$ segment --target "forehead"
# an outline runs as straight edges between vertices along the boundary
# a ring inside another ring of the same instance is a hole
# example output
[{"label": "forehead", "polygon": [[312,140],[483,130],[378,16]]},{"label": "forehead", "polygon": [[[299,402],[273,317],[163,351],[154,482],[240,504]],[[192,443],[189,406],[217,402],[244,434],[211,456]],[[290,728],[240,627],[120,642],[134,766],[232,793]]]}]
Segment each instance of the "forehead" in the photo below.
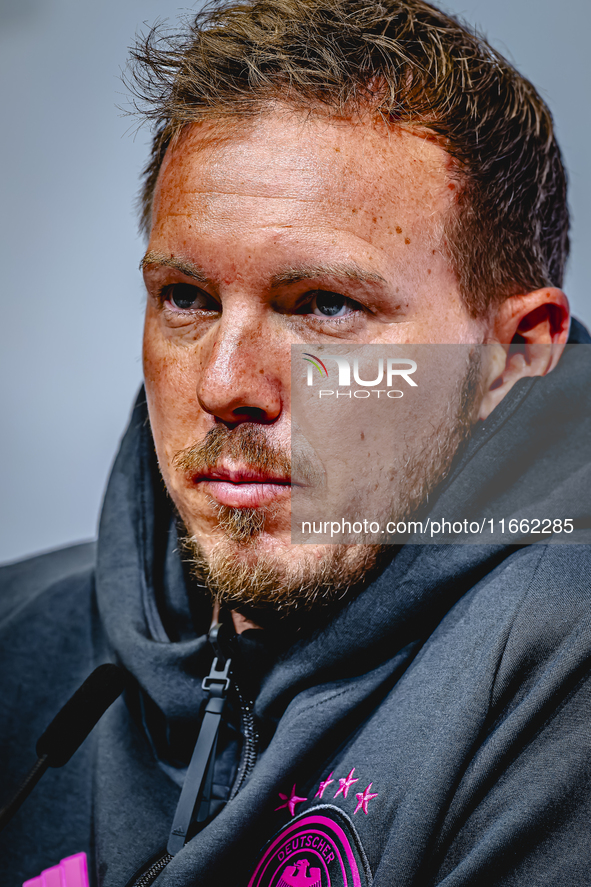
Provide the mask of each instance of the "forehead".
[{"label": "forehead", "polygon": [[398,266],[413,265],[428,257],[440,243],[443,223],[454,197],[449,155],[422,132],[389,127],[369,121],[335,121],[288,110],[276,110],[262,114],[256,121],[224,131],[202,124],[189,126],[166,155],[155,192],[151,243],[174,254],[204,250],[235,241],[250,257],[269,258],[274,249],[294,252],[352,252],[380,265],[387,265],[394,258]]}]

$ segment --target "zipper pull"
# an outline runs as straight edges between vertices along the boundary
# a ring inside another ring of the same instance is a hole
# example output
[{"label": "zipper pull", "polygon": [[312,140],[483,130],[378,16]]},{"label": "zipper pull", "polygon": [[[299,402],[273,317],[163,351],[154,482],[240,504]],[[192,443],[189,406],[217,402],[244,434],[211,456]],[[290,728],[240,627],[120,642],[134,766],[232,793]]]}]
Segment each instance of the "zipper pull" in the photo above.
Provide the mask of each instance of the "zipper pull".
[{"label": "zipper pull", "polygon": [[230,676],[231,659],[226,659],[224,665],[220,667],[219,662],[219,658],[217,655],[213,661],[210,672],[202,681],[202,688],[206,691],[218,696],[221,689],[221,696],[225,696],[231,684]]},{"label": "zipper pull", "polygon": [[218,636],[220,626],[217,622],[210,630],[209,638],[216,654],[209,673],[203,680],[202,687],[208,694],[203,720],[187,772],[173,821],[166,851],[173,857],[184,846],[197,804],[199,803],[197,821],[204,822],[209,815],[211,792],[218,734],[227,694],[231,684],[231,659],[224,657],[219,645]]}]

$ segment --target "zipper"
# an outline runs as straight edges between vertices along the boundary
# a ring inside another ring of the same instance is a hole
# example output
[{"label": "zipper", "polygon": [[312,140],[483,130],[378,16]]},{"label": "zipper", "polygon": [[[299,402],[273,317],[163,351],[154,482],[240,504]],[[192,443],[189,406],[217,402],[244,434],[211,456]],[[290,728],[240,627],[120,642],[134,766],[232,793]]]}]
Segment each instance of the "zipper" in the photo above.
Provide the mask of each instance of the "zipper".
[{"label": "zipper", "polygon": [[[252,703],[245,699],[235,683],[234,687],[239,700],[241,716],[241,727],[244,740],[239,767],[229,800],[233,800],[241,789],[247,779],[251,774],[257,759],[258,741],[259,737],[255,724]],[[129,884],[128,887],[149,887],[173,858],[169,853],[165,853],[151,864],[147,870]]]},{"label": "zipper", "polygon": [[230,794],[229,801],[233,800],[241,789],[247,779],[251,774],[257,759],[259,735],[256,729],[253,710],[253,703],[245,699],[235,681],[234,688],[239,700],[241,716],[241,728],[244,739],[240,762],[236,778]]},{"label": "zipper", "polygon": [[128,883],[128,887],[150,887],[150,886],[173,858],[169,853],[166,852],[154,862],[150,864],[148,868],[140,875],[135,877]]},{"label": "zipper", "polygon": [[[230,794],[229,801],[233,800],[253,771],[257,758],[259,736],[255,724],[253,709],[253,703],[245,699],[235,681],[234,689],[238,697],[241,717],[241,729],[244,740],[238,772]],[[142,873],[134,878],[129,882],[128,887],[149,887],[166,867],[173,857],[170,853],[165,852]]]}]

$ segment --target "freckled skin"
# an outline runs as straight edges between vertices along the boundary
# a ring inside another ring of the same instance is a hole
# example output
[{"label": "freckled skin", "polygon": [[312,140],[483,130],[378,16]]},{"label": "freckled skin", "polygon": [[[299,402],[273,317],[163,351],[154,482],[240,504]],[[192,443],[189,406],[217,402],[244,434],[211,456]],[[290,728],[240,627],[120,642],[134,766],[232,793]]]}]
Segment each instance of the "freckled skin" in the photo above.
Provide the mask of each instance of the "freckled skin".
[{"label": "freckled skin", "polygon": [[[463,304],[456,281],[439,246],[443,220],[454,198],[448,187],[449,159],[443,150],[422,136],[366,124],[335,123],[274,109],[245,132],[205,144],[206,128],[194,125],[166,155],[156,190],[149,250],[195,263],[206,272],[209,283],[198,283],[174,268],[152,263],[145,268],[147,299],[144,345],[144,371],[150,418],[160,465],[168,489],[186,525],[201,541],[206,555],[220,539],[214,512],[206,497],[172,466],[173,455],[201,440],[216,422],[233,426],[248,417],[264,423],[269,441],[288,451],[290,440],[290,345],[300,343],[482,343],[486,332],[482,322],[471,319]],[[351,263],[382,275],[386,284],[327,278],[286,284],[275,290],[269,286],[273,274],[299,266]],[[299,557],[299,547],[290,544],[289,503],[285,502],[259,539],[257,550],[277,553],[288,561]],[[299,311],[307,292],[318,288],[345,295],[356,308],[343,319],[334,320]],[[197,284],[211,302],[209,309],[175,313],[157,297],[162,287],[177,283]],[[322,557],[324,546],[305,546],[307,553]]]}]

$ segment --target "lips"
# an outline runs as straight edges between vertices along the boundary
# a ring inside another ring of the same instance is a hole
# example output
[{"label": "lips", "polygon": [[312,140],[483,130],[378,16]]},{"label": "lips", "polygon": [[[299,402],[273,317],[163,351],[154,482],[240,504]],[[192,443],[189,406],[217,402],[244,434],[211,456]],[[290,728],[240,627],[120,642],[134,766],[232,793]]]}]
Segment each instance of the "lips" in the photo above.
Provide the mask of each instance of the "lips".
[{"label": "lips", "polygon": [[291,479],[287,477],[276,477],[259,470],[245,467],[243,468],[218,468],[194,475],[191,482],[222,505],[237,508],[256,508],[269,504],[277,499],[289,497],[291,490]]}]

